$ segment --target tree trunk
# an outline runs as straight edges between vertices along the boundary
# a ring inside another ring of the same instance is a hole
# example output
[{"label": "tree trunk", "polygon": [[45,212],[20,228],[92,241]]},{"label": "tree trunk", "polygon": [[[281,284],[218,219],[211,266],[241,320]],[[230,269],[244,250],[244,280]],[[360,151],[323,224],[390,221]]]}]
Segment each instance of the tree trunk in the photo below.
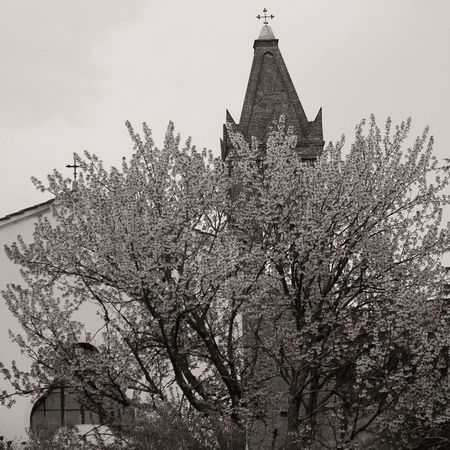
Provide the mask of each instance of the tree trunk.
[{"label": "tree trunk", "polygon": [[299,449],[298,434],[299,418],[300,400],[294,396],[290,396],[288,404],[287,428],[286,441],[286,450],[292,450]]}]

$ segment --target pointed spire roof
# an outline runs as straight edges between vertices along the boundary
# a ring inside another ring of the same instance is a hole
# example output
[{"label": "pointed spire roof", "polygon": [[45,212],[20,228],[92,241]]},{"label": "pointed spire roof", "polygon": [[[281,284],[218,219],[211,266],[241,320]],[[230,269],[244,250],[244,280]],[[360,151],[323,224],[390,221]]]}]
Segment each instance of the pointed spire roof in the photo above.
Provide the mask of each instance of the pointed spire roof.
[{"label": "pointed spire roof", "polygon": [[[266,143],[267,136],[271,130],[273,123],[278,121],[281,114],[285,115],[287,125],[293,126],[298,139],[298,149],[304,159],[314,159],[323,147],[323,139],[321,109],[314,121],[309,122],[306,115],[278,46],[278,41],[269,25],[264,24],[258,37],[254,42],[254,56],[239,123],[235,127],[236,131],[240,131],[249,143],[253,135],[262,144]],[[224,134],[222,154],[226,157],[230,149],[224,148],[224,144],[229,141]],[[227,110],[227,122],[234,122]]]}]

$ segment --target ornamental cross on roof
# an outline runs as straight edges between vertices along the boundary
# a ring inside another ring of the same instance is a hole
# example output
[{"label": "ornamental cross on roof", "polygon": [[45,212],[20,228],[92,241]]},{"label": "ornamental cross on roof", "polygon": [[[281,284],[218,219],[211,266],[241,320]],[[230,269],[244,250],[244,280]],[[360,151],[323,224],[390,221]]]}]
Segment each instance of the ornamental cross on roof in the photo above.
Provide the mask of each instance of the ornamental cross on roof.
[{"label": "ornamental cross on roof", "polygon": [[268,25],[268,23],[267,19],[273,19],[274,17],[274,15],[267,15],[267,10],[265,7],[263,10],[264,15],[259,15],[258,13],[257,17],[256,15],[257,19],[264,19],[263,23],[265,24],[263,25]]},{"label": "ornamental cross on roof", "polygon": [[73,168],[74,182],[76,182],[77,176],[77,168],[78,168],[81,166],[77,164],[75,156],[73,158],[73,165],[68,164],[68,165],[65,166],[68,168]]}]

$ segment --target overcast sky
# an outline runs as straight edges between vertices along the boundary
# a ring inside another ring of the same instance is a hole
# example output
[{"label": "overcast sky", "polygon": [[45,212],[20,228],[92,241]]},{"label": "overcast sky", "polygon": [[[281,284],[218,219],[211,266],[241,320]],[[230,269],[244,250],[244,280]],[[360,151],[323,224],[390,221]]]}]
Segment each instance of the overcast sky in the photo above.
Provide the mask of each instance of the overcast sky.
[{"label": "overcast sky", "polygon": [[210,148],[218,154],[226,107],[239,120],[253,54],[252,46],[262,24],[255,17],[265,6],[275,17],[272,26],[292,79],[309,119],[313,120],[319,108],[323,107],[324,133],[326,141],[338,139],[343,132],[350,143],[355,124],[373,112],[381,124],[389,114],[396,122],[412,115],[414,133],[418,133],[429,123],[436,140],[435,149],[439,157],[450,157],[450,0],[231,0],[224,2],[213,0],[0,0],[0,148],[1,152],[0,217],[47,199],[34,190],[29,178],[34,175],[42,179],[55,168],[71,176],[65,165],[71,162],[73,153],[87,149],[97,154],[109,165],[119,165],[121,156],[130,154],[132,148],[123,122],[128,119],[138,128],[143,120],[150,124],[158,144],[170,119],[184,138],[190,135],[197,146]]}]

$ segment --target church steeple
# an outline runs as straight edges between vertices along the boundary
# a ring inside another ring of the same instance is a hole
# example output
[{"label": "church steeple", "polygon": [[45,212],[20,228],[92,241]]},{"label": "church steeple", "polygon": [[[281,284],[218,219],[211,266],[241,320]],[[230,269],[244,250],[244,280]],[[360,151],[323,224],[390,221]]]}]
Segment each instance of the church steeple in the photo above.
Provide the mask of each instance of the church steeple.
[{"label": "church steeple", "polygon": [[[249,143],[253,135],[261,144],[265,143],[274,121],[278,121],[281,114],[285,115],[287,124],[293,126],[298,139],[297,148],[302,159],[309,160],[315,159],[324,146],[321,109],[314,121],[308,121],[278,46],[278,42],[270,26],[265,22],[258,37],[254,42],[254,56],[239,123],[235,124],[228,111],[226,121],[232,123],[235,130],[241,132]],[[233,148],[224,126],[224,137],[221,141],[222,153],[222,159],[226,158]]]}]

